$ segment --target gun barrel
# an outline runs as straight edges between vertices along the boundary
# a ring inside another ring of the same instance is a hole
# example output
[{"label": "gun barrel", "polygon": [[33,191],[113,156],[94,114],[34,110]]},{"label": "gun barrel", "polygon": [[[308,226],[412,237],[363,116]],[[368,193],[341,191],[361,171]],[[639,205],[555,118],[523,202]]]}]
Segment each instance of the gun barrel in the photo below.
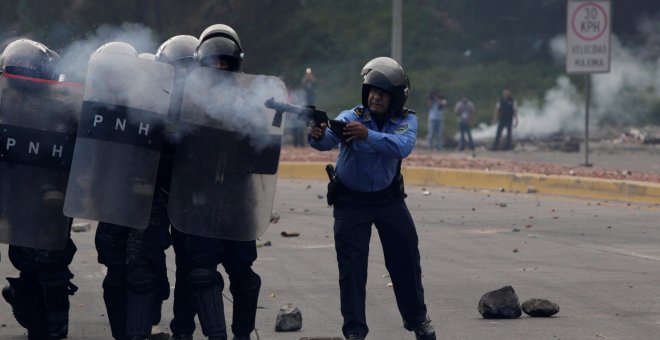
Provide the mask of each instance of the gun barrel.
[{"label": "gun barrel", "polygon": [[286,112],[295,114],[301,116],[305,116],[309,117],[313,115],[314,109],[309,108],[290,104],[274,100],[274,98],[271,98],[266,101],[264,105],[268,108],[276,110],[278,112]]}]

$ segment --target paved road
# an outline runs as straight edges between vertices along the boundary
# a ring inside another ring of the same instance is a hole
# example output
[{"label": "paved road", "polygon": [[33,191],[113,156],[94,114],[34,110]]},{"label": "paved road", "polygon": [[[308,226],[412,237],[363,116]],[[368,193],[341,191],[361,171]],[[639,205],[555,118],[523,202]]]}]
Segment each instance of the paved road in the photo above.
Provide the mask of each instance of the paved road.
[{"label": "paved road", "polygon": [[[660,207],[643,205],[548,196],[439,188],[426,188],[431,194],[425,196],[421,187],[410,187],[408,203],[418,226],[427,305],[441,339],[655,339],[660,331],[660,296],[657,285],[660,280],[660,231],[657,227]],[[325,182],[280,180],[274,209],[282,215],[279,223],[272,225],[260,241],[272,241],[272,246],[260,248],[255,268],[263,278],[257,324],[261,339],[278,340],[298,339],[304,336],[340,336],[341,317],[339,312],[337,274],[331,223],[331,209],[326,207],[323,198]],[[104,270],[96,261],[92,231],[72,235],[79,248],[74,261],[75,282],[81,289],[72,299],[70,339],[109,339],[110,335],[100,291]],[[383,262],[382,251],[375,232],[371,245],[367,305],[371,339],[410,339],[415,338],[403,329]],[[545,319],[523,318],[515,320],[493,321],[481,319],[475,307],[482,293],[512,284],[522,301],[534,297],[547,298],[559,304],[562,310],[556,317]],[[273,327],[278,308],[288,302],[298,305],[303,312],[304,328],[299,333],[275,333]],[[24,339],[23,331],[13,319],[8,305],[0,300],[0,339]],[[6,257],[7,245],[1,245],[0,277],[15,275]],[[171,318],[171,299],[164,305],[164,329]],[[281,231],[298,231],[301,236],[294,238],[282,238]],[[173,278],[173,256],[170,248],[168,253],[169,275]]]},{"label": "paved road", "polygon": [[[590,147],[589,162],[595,167],[611,170],[626,170],[634,172],[655,173],[660,173],[660,145],[654,145],[640,146],[612,145],[603,142],[599,143],[595,143]],[[579,167],[585,163],[585,154],[583,150],[575,152],[548,151],[522,148],[512,151],[500,151],[494,152],[482,147],[477,149],[476,156],[482,158],[548,163],[563,164]],[[469,154],[464,152],[458,152],[454,150],[440,152],[442,152],[454,157],[460,157]],[[414,152],[420,153],[429,152],[420,148]]]}]

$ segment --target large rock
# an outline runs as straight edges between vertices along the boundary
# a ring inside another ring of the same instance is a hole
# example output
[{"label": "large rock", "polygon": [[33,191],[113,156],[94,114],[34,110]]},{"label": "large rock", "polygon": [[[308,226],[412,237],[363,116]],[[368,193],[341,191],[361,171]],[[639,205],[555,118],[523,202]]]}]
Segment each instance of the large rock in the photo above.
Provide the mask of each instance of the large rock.
[{"label": "large rock", "polygon": [[281,307],[277,315],[275,326],[275,331],[279,332],[294,331],[300,330],[302,327],[302,316],[300,310],[294,304],[289,303]]},{"label": "large rock", "polygon": [[558,305],[550,301],[543,299],[533,298],[526,301],[522,304],[522,310],[527,314],[533,317],[549,317],[554,315],[558,313],[560,309]]},{"label": "large rock", "polygon": [[484,319],[511,319],[520,317],[522,313],[518,297],[511,286],[506,286],[497,290],[486,293],[481,298],[478,305],[478,310]]}]

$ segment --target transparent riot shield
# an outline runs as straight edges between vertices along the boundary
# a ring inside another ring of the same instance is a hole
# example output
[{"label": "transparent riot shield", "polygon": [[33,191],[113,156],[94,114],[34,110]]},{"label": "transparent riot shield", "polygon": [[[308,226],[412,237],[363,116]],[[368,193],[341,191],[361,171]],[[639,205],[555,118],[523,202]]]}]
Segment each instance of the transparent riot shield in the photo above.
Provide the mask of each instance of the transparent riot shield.
[{"label": "transparent riot shield", "polygon": [[0,243],[51,250],[63,249],[66,244],[71,219],[65,216],[62,211],[77,127],[77,118],[82,100],[82,84],[59,82],[4,74],[0,77]]},{"label": "transparent riot shield", "polygon": [[64,212],[68,216],[102,221],[143,230],[148,225],[160,154],[164,139],[164,126],[168,111],[174,72],[170,65],[133,57],[111,54],[94,54],[88,65],[84,96],[64,208]]},{"label": "transparent riot shield", "polygon": [[208,68],[198,68],[186,80],[179,124],[179,134],[181,138],[177,145],[174,161],[168,210],[172,225],[183,232],[207,237],[236,240],[253,240],[259,237],[269,226],[275,191],[283,127],[274,121],[275,112],[263,106],[266,99],[274,97],[278,101],[287,101],[287,89],[279,78],[221,71]]}]

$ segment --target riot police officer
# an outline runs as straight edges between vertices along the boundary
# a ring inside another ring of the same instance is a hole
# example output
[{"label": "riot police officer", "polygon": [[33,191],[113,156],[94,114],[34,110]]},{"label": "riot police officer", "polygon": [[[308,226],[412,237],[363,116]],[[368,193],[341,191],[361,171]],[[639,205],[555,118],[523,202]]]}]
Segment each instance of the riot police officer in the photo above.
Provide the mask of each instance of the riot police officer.
[{"label": "riot police officer", "polygon": [[[169,182],[171,178],[173,158],[176,146],[176,123],[180,111],[184,85],[186,78],[192,69],[199,64],[194,58],[195,51],[199,43],[198,39],[189,35],[177,35],[164,42],[159,48],[155,56],[157,61],[167,63],[174,67],[175,75],[168,117],[170,121],[169,136],[164,145],[159,165],[157,182],[159,189],[169,195]],[[196,312],[190,289],[187,282],[190,271],[190,264],[186,256],[186,235],[175,228],[171,228],[171,237],[173,248],[175,253],[176,277],[174,293],[173,310],[174,317],[170,323],[170,328],[173,333],[173,339],[192,339],[192,335],[195,329],[195,323],[194,319]],[[169,217],[165,223],[170,224]]]},{"label": "riot police officer", "polygon": [[[235,340],[250,339],[250,334],[254,330],[258,297],[261,281],[260,277],[250,268],[257,257],[256,241],[233,241],[186,234],[186,251],[191,269],[188,276],[188,284],[192,292],[203,333],[211,339],[227,339],[227,334],[223,310],[222,291],[224,287],[224,281],[217,269],[217,264],[222,263],[229,277],[230,283],[230,291],[233,297],[233,315],[231,329]],[[233,72],[240,72],[243,59],[243,49],[237,33],[230,26],[218,24],[209,27],[201,34],[195,56],[201,66]]]},{"label": "riot police officer", "polygon": [[[149,225],[144,229],[136,229],[105,222],[99,222],[95,238],[99,262],[107,267],[107,273],[103,282],[104,298],[112,334],[115,339],[147,339],[151,334],[152,326],[160,321],[160,308],[162,301],[168,298],[169,294],[164,251],[170,246],[169,223],[167,215],[167,190],[166,186],[167,180],[164,176],[161,181],[157,181],[149,218]],[[138,53],[130,44],[119,42],[111,42],[100,47],[95,53],[112,54],[138,58]]]},{"label": "riot police officer", "polygon": [[[10,201],[3,199],[0,204],[1,234],[5,223],[9,223],[9,260],[20,272],[19,278],[8,278],[9,284],[2,291],[3,298],[12,306],[14,316],[19,324],[27,329],[29,339],[64,339],[68,336],[69,298],[78,288],[69,281],[74,277],[69,268],[77,248],[70,237],[71,220],[62,214],[62,201],[68,170],[63,166],[71,162],[61,161],[71,150],[63,146],[59,154],[58,162],[45,164],[47,158],[34,160],[25,156],[11,166],[17,168],[26,164],[31,166],[21,171],[41,174],[44,178],[30,178],[31,183],[23,183],[19,191],[11,193]],[[38,42],[22,39],[10,43],[4,51],[0,63],[3,78],[10,86],[3,91],[3,105],[12,100],[8,90],[15,90],[19,93],[15,107],[9,109],[3,106],[2,123],[11,125],[9,115],[32,115],[22,118],[28,121],[36,117],[59,127],[72,126],[75,130],[75,121],[70,124],[65,121],[51,122],[59,112],[48,103],[41,103],[43,107],[31,112],[27,100],[39,101],[48,97],[45,93],[63,84],[58,82],[59,74],[55,70],[55,63],[59,55]],[[14,178],[3,178],[0,190],[4,196],[13,189],[10,182],[21,182],[20,173]],[[54,230],[61,230],[64,246],[51,248],[48,243],[55,236]],[[28,202],[32,206],[12,207],[12,201],[22,201],[26,194],[32,195]],[[36,134],[48,129],[36,126],[24,126],[34,138],[40,138]],[[6,151],[4,162],[12,163],[10,154]],[[49,131],[51,137],[67,130]],[[0,177],[8,176],[6,170],[0,171]],[[16,244],[33,244],[38,247],[22,246]],[[6,125],[5,132],[14,130]],[[64,86],[80,86],[72,83]],[[25,237],[34,237],[30,241]],[[71,112],[65,112],[71,117]]]},{"label": "riot police officer", "polygon": [[369,244],[372,224],[376,226],[383,248],[386,266],[391,276],[397,303],[406,329],[414,332],[418,340],[436,339],[434,331],[427,316],[422,284],[418,238],[413,220],[404,201],[403,181],[400,170],[402,160],[412,152],[416,139],[417,119],[414,113],[404,107],[409,93],[409,82],[402,67],[391,58],[381,57],[370,61],[363,67],[362,105],[342,112],[337,119],[348,123],[343,130],[343,136],[338,136],[323,123],[318,127],[310,124],[308,140],[311,146],[321,151],[330,150],[340,143],[340,152],[337,160],[335,177],[331,182],[329,194],[333,201],[334,209],[334,231],[339,273],[341,310],[344,321],[342,329],[346,339],[364,339],[368,332],[365,313],[365,293]]}]

